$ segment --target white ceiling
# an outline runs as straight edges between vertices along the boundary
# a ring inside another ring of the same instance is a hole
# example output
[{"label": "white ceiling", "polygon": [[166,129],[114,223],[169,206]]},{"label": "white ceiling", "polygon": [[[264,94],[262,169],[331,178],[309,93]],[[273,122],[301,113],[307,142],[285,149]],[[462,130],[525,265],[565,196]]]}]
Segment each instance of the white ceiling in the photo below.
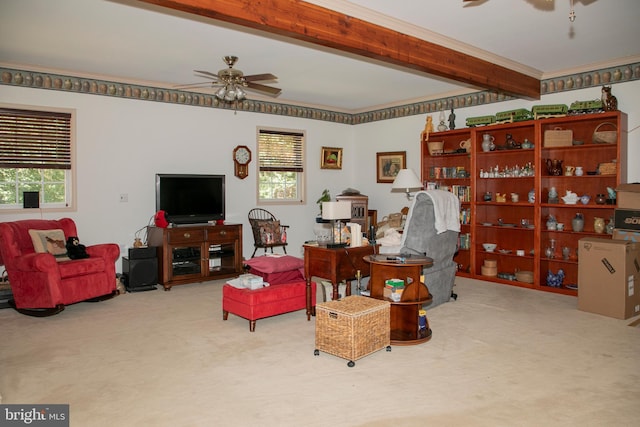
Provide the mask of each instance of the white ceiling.
[{"label": "white ceiling", "polygon": [[[437,80],[423,74],[264,33],[148,5],[131,0],[0,0],[0,63],[17,68],[42,70],[121,81],[133,81],[169,88],[175,85],[202,81],[193,75],[193,69],[215,71],[226,67],[221,57],[232,54],[240,57],[236,67],[246,74],[273,73],[278,77],[277,83],[268,83],[283,89],[276,102],[331,108],[337,111],[352,112],[469,92],[470,88],[456,83]],[[640,0],[575,0],[575,23],[568,20],[570,0],[487,0],[465,3],[461,0],[310,0],[310,2],[463,51],[538,78],[543,78],[639,61],[640,55]],[[250,92],[249,97],[255,99],[272,99]]]}]

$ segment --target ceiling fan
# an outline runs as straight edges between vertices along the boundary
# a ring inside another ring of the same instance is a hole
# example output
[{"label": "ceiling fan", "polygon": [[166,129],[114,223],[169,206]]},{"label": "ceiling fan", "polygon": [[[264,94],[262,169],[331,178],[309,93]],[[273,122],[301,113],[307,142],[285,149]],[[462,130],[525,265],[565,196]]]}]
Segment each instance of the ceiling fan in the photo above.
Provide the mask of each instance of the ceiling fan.
[{"label": "ceiling fan", "polygon": [[215,96],[222,101],[228,102],[243,101],[246,97],[245,89],[261,92],[271,96],[276,96],[280,94],[281,89],[258,83],[255,81],[268,81],[277,80],[276,76],[269,73],[250,75],[244,75],[242,71],[233,67],[238,60],[238,56],[224,56],[223,59],[229,68],[221,69],[215,74],[208,71],[194,70],[197,76],[208,79],[209,81],[177,86],[181,88],[214,87],[221,87],[215,92]]},{"label": "ceiling fan", "polygon": [[[553,10],[554,6],[554,0],[525,0],[529,3],[533,5],[536,9],[545,10]],[[575,19],[574,0],[570,0],[570,8],[569,19],[572,23]],[[463,3],[472,2],[476,5],[480,5],[486,2],[488,0],[463,0]],[[582,4],[583,3],[587,4],[597,0],[582,0]],[[471,6],[472,4],[468,5]]]}]

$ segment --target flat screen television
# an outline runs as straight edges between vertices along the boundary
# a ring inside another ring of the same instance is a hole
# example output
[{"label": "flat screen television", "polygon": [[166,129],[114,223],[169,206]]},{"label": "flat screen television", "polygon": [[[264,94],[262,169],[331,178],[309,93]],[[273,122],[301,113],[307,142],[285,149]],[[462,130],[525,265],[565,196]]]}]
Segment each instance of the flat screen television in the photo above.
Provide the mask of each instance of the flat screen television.
[{"label": "flat screen television", "polygon": [[176,224],[190,224],[203,223],[225,219],[225,175],[181,174],[156,174],[156,211],[162,210],[166,212],[169,222]]}]

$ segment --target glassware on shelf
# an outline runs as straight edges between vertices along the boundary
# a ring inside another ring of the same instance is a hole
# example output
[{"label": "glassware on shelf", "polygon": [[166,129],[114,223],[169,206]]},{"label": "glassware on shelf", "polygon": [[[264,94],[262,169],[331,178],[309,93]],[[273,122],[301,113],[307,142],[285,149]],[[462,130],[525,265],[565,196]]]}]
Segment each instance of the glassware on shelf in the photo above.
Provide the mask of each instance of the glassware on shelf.
[{"label": "glassware on shelf", "polygon": [[605,223],[604,218],[599,217],[595,217],[594,220],[594,231],[599,234],[600,234],[604,233],[605,229]]},{"label": "glassware on shelf", "polygon": [[615,227],[613,217],[610,217],[609,221],[606,226],[606,233],[610,235],[612,235]]},{"label": "glassware on shelf", "polygon": [[575,217],[572,220],[572,227],[573,231],[578,232],[582,232],[584,229],[584,218],[582,214],[583,213],[576,213]]},{"label": "glassware on shelf", "polygon": [[550,245],[546,248],[545,253],[546,257],[551,259],[555,258],[556,240],[554,239],[550,239],[549,244]]},{"label": "glassware on shelf", "polygon": [[569,247],[566,246],[562,248],[562,255],[564,260],[568,260],[570,258],[571,250]]}]

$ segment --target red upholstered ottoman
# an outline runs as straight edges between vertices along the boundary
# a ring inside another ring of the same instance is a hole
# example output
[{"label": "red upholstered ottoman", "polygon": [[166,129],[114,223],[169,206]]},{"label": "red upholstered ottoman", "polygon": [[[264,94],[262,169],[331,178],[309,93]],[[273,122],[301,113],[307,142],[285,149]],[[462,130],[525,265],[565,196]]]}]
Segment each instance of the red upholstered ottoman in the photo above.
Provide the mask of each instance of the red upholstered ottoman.
[{"label": "red upholstered ottoman", "polygon": [[[306,280],[301,280],[295,282],[279,284],[253,290],[242,288],[237,288],[228,284],[223,285],[223,299],[222,303],[223,319],[227,321],[229,313],[248,319],[250,323],[250,331],[254,332],[257,319],[273,316],[307,308],[306,287]],[[316,289],[316,283],[311,281],[311,314],[315,315]],[[310,315],[306,316],[310,321]]]}]

